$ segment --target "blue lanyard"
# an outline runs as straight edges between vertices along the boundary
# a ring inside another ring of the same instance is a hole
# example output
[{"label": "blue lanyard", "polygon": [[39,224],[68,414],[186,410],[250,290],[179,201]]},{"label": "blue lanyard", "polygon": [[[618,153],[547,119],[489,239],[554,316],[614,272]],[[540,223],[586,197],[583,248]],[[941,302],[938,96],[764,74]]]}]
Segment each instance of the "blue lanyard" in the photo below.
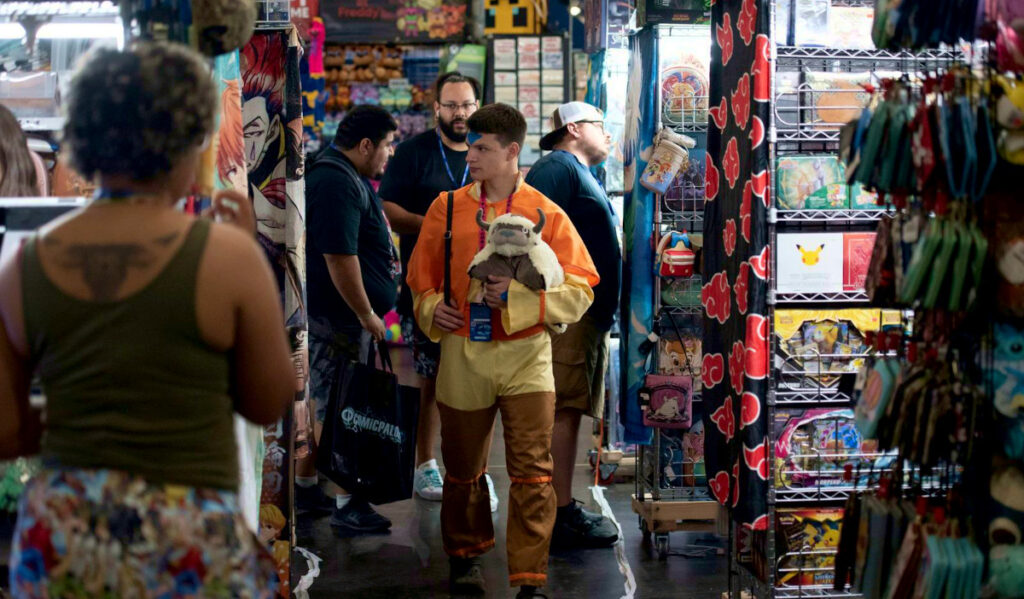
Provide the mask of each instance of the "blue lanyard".
[{"label": "blue lanyard", "polygon": [[93,196],[93,201],[98,201],[105,200],[113,202],[122,201],[129,199],[134,196],[139,195],[135,192],[130,190],[122,190],[102,188],[97,188]]},{"label": "blue lanyard", "polygon": [[464,170],[461,183],[457,182],[450,167],[446,154],[440,132],[437,133],[439,149],[445,169],[452,183],[458,188],[464,187],[466,182],[469,171],[468,163]]}]

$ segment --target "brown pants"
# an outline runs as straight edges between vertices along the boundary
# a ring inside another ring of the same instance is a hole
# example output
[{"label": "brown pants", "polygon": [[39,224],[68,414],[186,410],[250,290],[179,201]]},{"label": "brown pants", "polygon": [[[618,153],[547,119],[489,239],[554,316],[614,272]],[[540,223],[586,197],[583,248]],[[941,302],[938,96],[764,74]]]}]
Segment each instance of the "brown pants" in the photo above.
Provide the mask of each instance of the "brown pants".
[{"label": "brown pants", "polygon": [[442,533],[445,552],[454,557],[475,557],[491,549],[495,543],[487,486],[484,476],[496,412],[500,410],[504,429],[507,468],[511,482],[507,531],[507,552],[511,586],[545,585],[550,541],[556,514],[556,498],[551,482],[553,469],[550,446],[553,425],[555,396],[552,392],[499,397],[493,407],[474,411],[457,410],[439,403],[442,432],[442,452],[446,473],[441,512]]}]

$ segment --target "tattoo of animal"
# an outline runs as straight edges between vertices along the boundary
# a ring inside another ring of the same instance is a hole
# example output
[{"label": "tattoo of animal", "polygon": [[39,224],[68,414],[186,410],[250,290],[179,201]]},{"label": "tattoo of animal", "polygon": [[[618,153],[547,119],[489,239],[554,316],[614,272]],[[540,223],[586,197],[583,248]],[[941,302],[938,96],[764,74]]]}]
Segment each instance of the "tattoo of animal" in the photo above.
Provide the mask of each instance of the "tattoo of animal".
[{"label": "tattoo of animal", "polygon": [[564,272],[554,252],[541,237],[541,232],[546,223],[545,213],[538,208],[539,222],[535,225],[525,217],[513,214],[501,215],[489,223],[485,221],[483,210],[477,212],[477,225],[487,232],[486,246],[473,258],[468,271],[470,277],[485,281],[489,275],[509,277],[535,291],[551,289],[564,283]]},{"label": "tattoo of animal", "polygon": [[[82,277],[90,291],[94,301],[111,301],[116,299],[129,274],[130,269],[142,269],[150,266],[156,261],[156,254],[139,243],[97,244],[74,243],[64,248],[59,255],[58,265],[63,269],[80,271]],[[152,245],[162,248],[167,248],[179,237],[178,232],[154,239]],[[58,240],[49,236],[47,244],[53,246],[64,245]]]}]

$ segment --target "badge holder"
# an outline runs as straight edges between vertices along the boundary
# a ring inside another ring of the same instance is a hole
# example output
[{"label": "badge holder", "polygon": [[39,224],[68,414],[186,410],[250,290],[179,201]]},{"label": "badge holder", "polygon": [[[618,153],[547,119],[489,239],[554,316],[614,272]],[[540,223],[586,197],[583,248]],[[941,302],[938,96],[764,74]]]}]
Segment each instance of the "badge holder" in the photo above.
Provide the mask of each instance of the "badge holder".
[{"label": "badge holder", "polygon": [[492,328],[491,319],[492,311],[490,307],[483,303],[475,302],[470,304],[470,336],[469,334],[470,341],[479,342],[488,342],[492,341]]}]

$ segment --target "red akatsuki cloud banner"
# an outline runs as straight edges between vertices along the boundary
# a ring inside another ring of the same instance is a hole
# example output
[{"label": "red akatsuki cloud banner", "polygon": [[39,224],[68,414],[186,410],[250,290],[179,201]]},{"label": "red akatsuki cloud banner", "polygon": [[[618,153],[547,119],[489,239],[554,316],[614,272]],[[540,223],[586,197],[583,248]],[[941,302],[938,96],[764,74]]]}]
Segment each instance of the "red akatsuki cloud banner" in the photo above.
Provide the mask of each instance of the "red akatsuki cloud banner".
[{"label": "red akatsuki cloud banner", "polygon": [[762,119],[755,115],[752,121],[752,127],[748,136],[752,145],[752,149],[758,149],[764,141],[765,137],[765,128]]},{"label": "red akatsuki cloud banner", "polygon": [[[749,180],[745,182],[742,194],[742,199],[740,207],[741,230],[744,240],[749,244],[751,240],[751,212],[752,190],[752,181]],[[741,310],[743,313],[745,310]]]},{"label": "red akatsuki cloud banner", "polygon": [[770,208],[770,197],[768,190],[769,176],[767,170],[753,173],[751,179],[753,186],[752,190],[754,195],[762,199],[765,208]]}]

